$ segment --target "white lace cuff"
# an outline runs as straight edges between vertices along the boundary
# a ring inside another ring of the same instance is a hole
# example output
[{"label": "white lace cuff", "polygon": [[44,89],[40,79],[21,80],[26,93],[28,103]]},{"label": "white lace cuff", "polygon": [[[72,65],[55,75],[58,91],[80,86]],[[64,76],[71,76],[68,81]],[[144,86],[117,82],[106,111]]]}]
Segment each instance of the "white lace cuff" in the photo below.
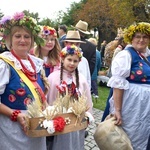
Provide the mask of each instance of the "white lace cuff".
[{"label": "white lace cuff", "polygon": [[124,78],[118,77],[114,77],[114,76],[110,78],[107,84],[107,86],[111,87],[112,88],[117,88],[126,90],[129,89],[129,82]]}]

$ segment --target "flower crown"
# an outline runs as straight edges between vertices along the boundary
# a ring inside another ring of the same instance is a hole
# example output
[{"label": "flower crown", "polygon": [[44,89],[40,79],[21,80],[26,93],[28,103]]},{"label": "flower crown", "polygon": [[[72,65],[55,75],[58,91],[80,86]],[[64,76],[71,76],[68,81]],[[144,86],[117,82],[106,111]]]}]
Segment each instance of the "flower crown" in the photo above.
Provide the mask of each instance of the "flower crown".
[{"label": "flower crown", "polygon": [[52,36],[57,37],[57,34],[55,29],[51,27],[47,26],[43,26],[42,29],[42,33],[41,34],[42,36],[47,35],[45,36],[50,35],[54,35]]},{"label": "flower crown", "polygon": [[34,41],[38,44],[44,44],[44,40],[40,37],[37,35],[39,34],[41,29],[39,25],[37,25],[36,20],[33,18],[29,16],[24,16],[26,15],[22,12],[18,13],[19,12],[15,13],[13,17],[7,16],[2,17],[2,19],[0,21],[0,31],[3,35],[4,41],[6,37],[10,34],[11,30],[12,27],[15,26],[24,26],[31,31],[31,32],[34,37]]},{"label": "flower crown", "polygon": [[128,43],[131,43],[133,37],[136,32],[139,32],[144,33],[150,36],[150,23],[142,22],[139,23],[131,25],[126,29],[124,31],[124,41]]},{"label": "flower crown", "polygon": [[81,48],[78,47],[74,45],[70,45],[65,47],[64,47],[60,53],[61,58],[62,57],[66,57],[66,55],[74,55],[74,54],[78,56],[80,58],[82,58],[83,53],[81,49]]}]

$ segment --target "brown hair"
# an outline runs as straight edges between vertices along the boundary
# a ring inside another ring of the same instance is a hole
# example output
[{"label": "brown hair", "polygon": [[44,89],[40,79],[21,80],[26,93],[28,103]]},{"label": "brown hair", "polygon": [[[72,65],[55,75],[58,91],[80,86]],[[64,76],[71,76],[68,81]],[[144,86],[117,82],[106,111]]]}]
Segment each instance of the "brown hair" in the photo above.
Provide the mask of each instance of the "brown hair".
[{"label": "brown hair", "polygon": [[[60,53],[61,49],[57,38],[55,40],[55,44],[54,48],[50,51],[49,50],[48,57],[48,63],[52,65],[53,66],[57,65],[60,61]],[[37,46],[34,51],[34,55],[39,58],[43,59],[42,53],[41,52],[42,48],[41,45],[37,45]]]},{"label": "brown hair", "polygon": [[6,37],[5,41],[6,45],[6,47],[10,50],[12,46],[12,37],[14,34],[15,33],[18,31],[23,29],[31,35],[31,46],[29,50],[32,48],[33,48],[34,44],[34,35],[33,37],[32,33],[27,27],[23,26],[13,26],[11,29],[11,30],[10,34]]}]

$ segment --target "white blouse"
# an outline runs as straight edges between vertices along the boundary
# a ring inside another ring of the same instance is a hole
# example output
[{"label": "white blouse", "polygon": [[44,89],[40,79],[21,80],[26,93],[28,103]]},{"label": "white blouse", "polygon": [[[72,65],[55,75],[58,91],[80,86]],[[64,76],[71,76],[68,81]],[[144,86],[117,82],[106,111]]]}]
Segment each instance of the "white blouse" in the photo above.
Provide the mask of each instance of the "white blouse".
[{"label": "white blouse", "polygon": [[[10,68],[8,64],[4,61],[1,58],[0,60],[0,80],[1,78],[0,83],[0,95],[4,93],[6,85],[7,84],[9,83],[10,75]],[[20,70],[21,68],[22,70],[22,67],[20,63],[12,54],[13,53],[7,52],[3,52],[5,53],[0,54],[2,56],[5,58],[9,59],[9,60],[14,62],[16,69]],[[32,60],[34,63],[36,67],[36,71],[37,73],[42,69],[43,65],[43,60],[32,55],[29,55]],[[34,71],[29,61],[27,60],[22,60],[23,63],[28,70],[32,72]],[[1,96],[0,98],[1,100]]]},{"label": "white blouse", "polygon": [[[126,79],[128,76],[129,78],[131,67],[131,61],[132,63],[131,59],[132,59],[130,54],[127,50],[123,50],[117,54],[112,62],[111,70],[112,72],[112,76],[109,80],[107,84],[107,86],[111,87],[112,88],[117,88],[126,90],[129,89],[129,83]],[[146,57],[150,55],[150,50],[148,49],[147,48],[146,53],[144,53],[142,54]]]}]

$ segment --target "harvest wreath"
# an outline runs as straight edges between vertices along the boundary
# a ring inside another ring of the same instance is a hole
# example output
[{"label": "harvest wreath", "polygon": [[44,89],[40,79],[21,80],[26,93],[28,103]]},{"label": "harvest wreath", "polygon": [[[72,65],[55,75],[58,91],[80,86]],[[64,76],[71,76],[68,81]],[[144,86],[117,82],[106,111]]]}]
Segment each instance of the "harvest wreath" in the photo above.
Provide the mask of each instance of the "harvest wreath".
[{"label": "harvest wreath", "polygon": [[92,116],[88,111],[87,113],[88,108],[87,104],[87,100],[86,96],[82,95],[83,96],[79,96],[78,100],[72,99],[70,101],[70,96],[67,92],[65,96],[58,95],[52,106],[48,106],[44,111],[42,111],[36,100],[27,106],[28,118],[27,116],[28,128],[27,135],[31,137],[54,136],[53,135],[63,134],[87,128],[88,124],[88,119],[92,117]]}]

